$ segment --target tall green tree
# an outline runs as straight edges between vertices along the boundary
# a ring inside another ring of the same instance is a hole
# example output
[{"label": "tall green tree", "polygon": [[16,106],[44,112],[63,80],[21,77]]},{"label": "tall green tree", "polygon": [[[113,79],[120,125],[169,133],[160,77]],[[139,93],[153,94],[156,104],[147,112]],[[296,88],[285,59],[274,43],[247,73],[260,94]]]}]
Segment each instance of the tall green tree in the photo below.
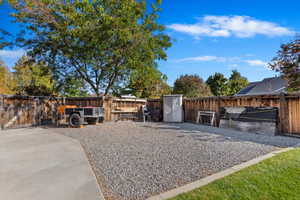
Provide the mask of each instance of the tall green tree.
[{"label": "tall green tree", "polygon": [[61,96],[68,97],[82,97],[89,96],[89,90],[87,85],[84,80],[77,76],[77,74],[72,73],[67,75],[63,77],[60,77],[60,79],[55,79],[55,92]]},{"label": "tall green tree", "polygon": [[169,37],[163,33],[165,27],[157,23],[160,1],[153,3],[151,9],[146,4],[146,0],[91,0],[93,1],[83,0],[68,1],[62,0],[8,0],[15,10],[12,14],[16,21],[25,25],[25,35],[19,34],[18,38],[12,43],[28,50],[28,54],[34,58],[43,61],[53,68],[53,72],[58,76],[66,76],[67,74],[74,73],[88,84],[92,91],[99,96],[102,91],[105,95],[111,92],[112,87],[118,84],[122,84],[135,69],[154,65],[157,60],[168,58],[164,50],[171,46]]},{"label": "tall green tree", "polygon": [[246,87],[249,83],[246,77],[244,77],[236,70],[232,70],[231,76],[229,77],[227,85],[229,90],[228,94],[226,95],[230,96],[234,95],[240,91],[242,89]]},{"label": "tall green tree", "polygon": [[288,81],[288,91],[291,92],[295,92],[300,90],[300,36],[297,36],[296,39],[288,43],[281,45],[280,49],[277,53],[277,56],[273,59],[271,63],[269,64],[272,69],[278,72],[282,75],[282,77]]},{"label": "tall green tree", "polygon": [[182,94],[186,97],[198,97],[211,96],[211,92],[210,89],[203,80],[202,78],[201,78],[197,75],[182,75],[175,81],[173,91],[174,94]]},{"label": "tall green tree", "polygon": [[51,70],[45,64],[41,63],[37,63],[33,60],[26,56],[22,56],[24,57],[21,57],[13,68],[14,72],[13,71],[13,76],[16,83],[14,90],[15,90],[16,94],[23,95],[43,96],[47,96],[55,94],[54,83],[54,82]]},{"label": "tall green tree", "polygon": [[206,83],[210,88],[211,91],[214,96],[227,96],[229,92],[229,88],[227,84],[228,80],[222,73],[216,73],[213,75],[209,76],[209,77],[206,82]]},{"label": "tall green tree", "polygon": [[170,94],[171,93],[171,89],[168,85],[166,81],[167,81],[167,79],[166,75],[162,74],[157,68],[152,66],[147,66],[149,67],[145,67],[134,70],[130,76],[129,84],[126,88],[126,92],[134,95],[141,98],[156,98],[166,94]]}]

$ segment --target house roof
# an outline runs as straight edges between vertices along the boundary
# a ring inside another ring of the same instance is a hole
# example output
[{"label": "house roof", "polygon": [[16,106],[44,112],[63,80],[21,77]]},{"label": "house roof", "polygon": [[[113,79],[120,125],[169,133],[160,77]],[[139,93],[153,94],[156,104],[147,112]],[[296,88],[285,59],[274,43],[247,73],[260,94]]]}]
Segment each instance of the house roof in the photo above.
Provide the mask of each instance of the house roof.
[{"label": "house roof", "polygon": [[262,81],[258,82],[253,82],[241,90],[236,94],[236,96],[251,95],[273,94],[279,94],[286,91],[287,83],[288,82],[280,77],[274,77],[272,78],[267,78]]}]

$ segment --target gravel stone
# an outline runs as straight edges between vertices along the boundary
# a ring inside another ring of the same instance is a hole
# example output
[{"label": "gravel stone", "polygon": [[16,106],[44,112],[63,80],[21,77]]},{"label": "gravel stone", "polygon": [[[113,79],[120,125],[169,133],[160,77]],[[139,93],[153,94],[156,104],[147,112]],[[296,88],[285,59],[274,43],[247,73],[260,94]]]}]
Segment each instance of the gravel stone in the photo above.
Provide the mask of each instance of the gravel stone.
[{"label": "gravel stone", "polygon": [[292,146],[300,143],[300,139],[285,137],[275,137],[244,133],[187,123],[161,123],[107,122],[103,124],[95,126],[88,126],[81,129],[59,128],[53,128],[54,131],[79,140],[83,146],[88,156],[92,166],[98,179],[106,199],[123,199],[134,200],[143,199],[200,179],[207,176],[235,165],[249,160],[277,149],[280,147]]}]

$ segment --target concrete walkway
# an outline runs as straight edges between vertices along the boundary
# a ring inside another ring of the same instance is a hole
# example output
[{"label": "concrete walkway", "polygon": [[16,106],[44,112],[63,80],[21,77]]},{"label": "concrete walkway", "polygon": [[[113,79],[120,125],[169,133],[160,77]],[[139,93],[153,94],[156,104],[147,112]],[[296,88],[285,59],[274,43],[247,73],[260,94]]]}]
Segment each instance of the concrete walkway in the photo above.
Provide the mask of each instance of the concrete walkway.
[{"label": "concrete walkway", "polygon": [[15,200],[97,200],[103,199],[102,195],[93,172],[91,168],[84,152],[79,142],[70,138],[60,135],[52,133],[49,130],[40,128],[30,128],[26,129],[21,129],[4,131],[0,131],[0,199]]}]

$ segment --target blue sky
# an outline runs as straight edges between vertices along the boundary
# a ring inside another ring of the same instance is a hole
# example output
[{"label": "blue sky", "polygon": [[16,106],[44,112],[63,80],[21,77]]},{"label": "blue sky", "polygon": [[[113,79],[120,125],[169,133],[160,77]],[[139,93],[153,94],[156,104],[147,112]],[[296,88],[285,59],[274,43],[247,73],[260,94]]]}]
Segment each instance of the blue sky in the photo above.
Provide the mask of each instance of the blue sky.
[{"label": "blue sky", "polygon": [[[281,44],[290,41],[300,29],[299,13],[300,7],[300,3],[296,0],[275,1],[273,0],[201,0],[163,0],[162,9],[159,22],[167,26],[166,33],[170,35],[174,41],[172,47],[167,51],[168,55],[168,61],[159,62],[159,69],[169,77],[168,83],[172,85],[175,79],[184,74],[197,74],[204,79],[216,72],[220,72],[229,77],[231,69],[237,69],[252,82],[276,75],[274,72],[267,68],[267,64],[276,54]],[[2,5],[0,11],[0,27],[13,32],[18,31],[18,26],[9,22],[12,20],[7,16],[11,9],[6,5]],[[13,66],[14,62],[22,55],[23,50],[0,50],[0,58],[6,62],[9,67]]]}]

